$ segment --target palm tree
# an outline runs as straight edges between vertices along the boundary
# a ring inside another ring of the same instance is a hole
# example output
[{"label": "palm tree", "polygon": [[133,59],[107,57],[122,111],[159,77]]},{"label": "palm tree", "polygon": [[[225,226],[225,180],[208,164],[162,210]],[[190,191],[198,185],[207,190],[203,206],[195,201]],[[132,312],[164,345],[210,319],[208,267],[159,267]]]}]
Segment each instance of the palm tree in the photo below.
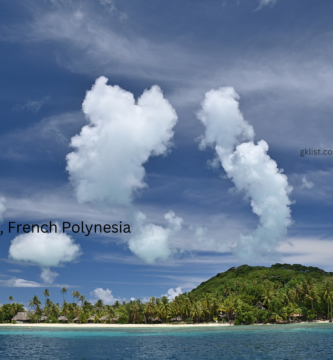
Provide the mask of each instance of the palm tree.
[{"label": "palm tree", "polygon": [[313,311],[314,303],[314,302],[318,302],[319,304],[320,300],[319,296],[317,290],[317,289],[314,285],[314,287],[310,288],[309,287],[308,294],[305,295],[305,301],[309,301],[311,304],[312,309]]},{"label": "palm tree", "polygon": [[200,302],[197,302],[193,304],[191,308],[191,315],[192,317],[197,319],[197,323],[199,323],[199,321],[203,312],[202,306],[201,306]]},{"label": "palm tree", "polygon": [[63,287],[60,291],[63,296],[63,301],[65,301],[64,296],[67,292],[67,288],[65,287]]},{"label": "palm tree", "polygon": [[322,290],[324,291],[323,295],[323,299],[327,301],[328,308],[327,319],[330,319],[331,321],[331,317],[329,316],[330,312],[330,304],[332,307],[332,299],[330,295],[331,295],[332,287],[332,282],[330,281],[325,281],[322,286]]},{"label": "palm tree", "polygon": [[107,321],[111,323],[113,318],[114,318],[115,314],[114,308],[112,306],[108,305],[106,305],[104,314],[105,314],[106,317],[107,315]]},{"label": "palm tree", "polygon": [[163,296],[161,299],[160,303],[157,310],[163,320],[164,319],[166,322],[169,315],[169,311],[170,307],[169,301],[167,297]]},{"label": "palm tree", "polygon": [[45,290],[43,293],[43,294],[45,297],[49,297],[50,295],[49,291],[50,290],[46,289]]},{"label": "palm tree", "polygon": [[82,293],[79,298],[80,303],[81,301],[81,306],[82,306],[85,300],[86,300],[84,295]]},{"label": "palm tree", "polygon": [[155,315],[155,306],[154,301],[155,303],[155,299],[156,298],[152,297],[149,302],[148,301],[145,305],[145,309],[144,310],[147,315],[149,321],[149,318],[152,324],[152,320],[154,313]]},{"label": "palm tree", "polygon": [[41,303],[37,295],[35,295],[29,302],[29,307],[31,307],[35,309],[36,313],[39,313],[40,311],[40,307]]},{"label": "palm tree", "polygon": [[74,302],[75,297],[77,300],[80,296],[80,293],[77,291],[73,290],[72,294],[71,294],[73,297],[73,304]]},{"label": "palm tree", "polygon": [[12,295],[9,296],[9,300],[12,304],[13,300],[14,300]]}]

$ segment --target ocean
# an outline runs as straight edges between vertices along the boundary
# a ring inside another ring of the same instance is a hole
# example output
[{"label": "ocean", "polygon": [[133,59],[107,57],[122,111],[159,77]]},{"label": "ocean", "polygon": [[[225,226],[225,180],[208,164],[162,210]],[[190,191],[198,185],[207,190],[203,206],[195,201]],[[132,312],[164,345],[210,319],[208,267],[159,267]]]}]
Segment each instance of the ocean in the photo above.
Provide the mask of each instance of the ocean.
[{"label": "ocean", "polygon": [[268,326],[249,326],[193,328],[183,328],[174,326],[170,328],[125,329],[90,329],[42,328],[34,327],[30,329],[24,327],[16,328],[0,327],[0,359],[23,359],[27,360],[40,359],[132,359],[181,359],[226,359],[230,360],[237,359],[280,359],[286,360],[305,359],[309,360],[316,359],[333,359],[333,323],[327,323],[323,324],[300,324]]}]

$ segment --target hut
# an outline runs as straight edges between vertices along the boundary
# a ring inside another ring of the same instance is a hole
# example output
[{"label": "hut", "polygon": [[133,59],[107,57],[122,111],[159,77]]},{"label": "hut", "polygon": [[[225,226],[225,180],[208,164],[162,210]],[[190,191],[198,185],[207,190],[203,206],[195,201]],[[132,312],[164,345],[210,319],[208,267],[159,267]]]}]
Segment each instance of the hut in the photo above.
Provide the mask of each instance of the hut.
[{"label": "hut", "polygon": [[47,318],[47,317],[48,316],[45,315],[41,316],[38,320],[38,322],[45,322]]},{"label": "hut", "polygon": [[108,321],[108,316],[102,316],[99,320],[100,322],[104,322]]},{"label": "hut", "polygon": [[101,322],[105,322],[110,321],[111,323],[115,323],[117,320],[117,318],[110,317],[109,319],[109,316],[105,315],[106,316],[102,316],[99,320]]},{"label": "hut", "polygon": [[80,318],[76,317],[73,319],[73,322],[77,322],[79,319]]},{"label": "hut", "polygon": [[19,312],[10,320],[12,321],[16,321],[17,323],[21,323],[30,322],[29,312],[25,311],[26,312]]},{"label": "hut", "polygon": [[160,323],[163,321],[157,317],[154,318],[154,317],[149,316],[148,319],[148,323]]},{"label": "hut", "polygon": [[58,320],[61,322],[68,322],[68,320],[65,316],[61,316],[57,318],[59,319]]},{"label": "hut", "polygon": [[181,322],[182,320],[183,319],[179,316],[177,317],[171,318],[170,321],[173,322]]},{"label": "hut", "polygon": [[258,310],[262,310],[267,311],[267,309],[265,308],[261,302],[258,302],[256,305],[256,306]]},{"label": "hut", "polygon": [[89,317],[87,321],[90,323],[93,323],[95,320],[95,315],[93,315]]}]

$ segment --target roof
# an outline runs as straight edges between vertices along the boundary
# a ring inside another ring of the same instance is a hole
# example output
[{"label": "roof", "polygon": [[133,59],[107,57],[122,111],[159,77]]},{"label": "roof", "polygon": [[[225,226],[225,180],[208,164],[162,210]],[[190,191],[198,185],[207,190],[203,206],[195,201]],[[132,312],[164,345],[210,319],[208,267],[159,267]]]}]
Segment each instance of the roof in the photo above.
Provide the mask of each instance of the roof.
[{"label": "roof", "polygon": [[258,302],[256,305],[257,308],[260,309],[266,310],[266,309],[261,302]]},{"label": "roof", "polygon": [[68,320],[65,316],[61,316],[57,318],[59,319],[57,320],[62,321],[68,321]]},{"label": "roof", "polygon": [[89,321],[94,321],[95,317],[95,315],[93,315],[89,317],[88,320]]},{"label": "roof", "polygon": [[157,317],[153,317],[149,316],[148,319],[150,321],[163,321],[161,320]]},{"label": "roof", "polygon": [[44,315],[42,316],[37,320],[41,321],[45,321],[47,318],[48,317]]},{"label": "roof", "polygon": [[[109,319],[109,318],[106,314],[105,316],[103,316],[98,320],[101,321],[105,321]],[[110,316],[110,320],[115,321],[118,319],[116,318],[111,317]]]},{"label": "roof", "polygon": [[30,313],[26,312],[18,312],[12,319],[12,321],[30,321],[30,317],[27,315]]},{"label": "roof", "polygon": [[174,317],[169,320],[171,321],[182,321],[182,319],[179,315],[178,317]]}]

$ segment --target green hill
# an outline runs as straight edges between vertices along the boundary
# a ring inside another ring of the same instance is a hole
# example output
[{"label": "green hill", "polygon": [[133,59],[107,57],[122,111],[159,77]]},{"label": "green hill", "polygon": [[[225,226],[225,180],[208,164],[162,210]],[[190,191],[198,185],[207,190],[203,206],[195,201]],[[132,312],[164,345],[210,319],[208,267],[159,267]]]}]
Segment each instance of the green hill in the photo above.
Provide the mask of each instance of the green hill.
[{"label": "green hill", "polygon": [[316,282],[321,282],[326,278],[333,275],[333,273],[325,271],[316,267],[309,267],[298,264],[291,265],[289,264],[281,264],[277,263],[270,267],[242,265],[237,268],[233,267],[223,273],[219,273],[210,279],[200,284],[197,288],[193,289],[190,293],[198,299],[207,293],[228,292],[240,292],[241,289],[245,289],[249,283],[253,283],[253,280],[260,288],[260,284],[274,283],[275,287],[291,287],[298,283],[300,283],[307,278],[312,278]]}]

